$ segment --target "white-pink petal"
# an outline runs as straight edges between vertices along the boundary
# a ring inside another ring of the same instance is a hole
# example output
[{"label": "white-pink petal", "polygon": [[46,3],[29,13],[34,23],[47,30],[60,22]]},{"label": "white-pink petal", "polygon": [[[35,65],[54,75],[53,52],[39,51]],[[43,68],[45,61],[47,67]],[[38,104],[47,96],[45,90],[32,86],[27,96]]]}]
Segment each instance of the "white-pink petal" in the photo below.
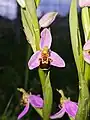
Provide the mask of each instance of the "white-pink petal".
[{"label": "white-pink petal", "polygon": [[73,102],[69,100],[64,102],[64,107],[67,114],[71,117],[75,118],[78,108],[78,106],[76,102]]},{"label": "white-pink petal", "polygon": [[79,6],[81,7],[85,7],[88,6],[86,7],[90,6],[90,0],[79,0]]},{"label": "white-pink petal", "polygon": [[89,53],[88,53],[84,51],[83,52],[83,56],[85,61],[89,64],[90,64],[90,57]]},{"label": "white-pink petal", "polygon": [[51,51],[50,53],[50,57],[52,60],[51,65],[58,67],[65,67],[65,63],[63,59],[55,52]]},{"label": "white-pink petal", "polygon": [[19,114],[18,119],[19,120],[20,119],[28,112],[29,108],[29,102],[28,102],[25,107],[23,111]]},{"label": "white-pink petal", "polygon": [[34,107],[38,108],[42,108],[43,106],[43,100],[40,96],[36,95],[30,95],[29,100],[30,104]]},{"label": "white-pink petal", "polygon": [[48,12],[50,13],[46,13],[39,21],[40,27],[48,27],[55,19],[58,13],[56,12]]},{"label": "white-pink petal", "polygon": [[61,108],[61,110],[53,115],[50,116],[51,119],[55,119],[63,117],[63,116],[65,113],[65,109],[63,108]]},{"label": "white-pink petal", "polygon": [[84,44],[83,49],[84,50],[90,50],[90,40],[86,40],[88,41]]},{"label": "white-pink petal", "polygon": [[52,41],[52,37],[49,29],[45,28],[41,33],[40,48],[43,49],[46,45],[48,48],[49,49],[50,49]]},{"label": "white-pink petal", "polygon": [[41,56],[41,51],[36,51],[31,57],[29,61],[28,62],[28,66],[30,70],[31,70],[39,66],[40,65],[39,60],[39,59]]}]

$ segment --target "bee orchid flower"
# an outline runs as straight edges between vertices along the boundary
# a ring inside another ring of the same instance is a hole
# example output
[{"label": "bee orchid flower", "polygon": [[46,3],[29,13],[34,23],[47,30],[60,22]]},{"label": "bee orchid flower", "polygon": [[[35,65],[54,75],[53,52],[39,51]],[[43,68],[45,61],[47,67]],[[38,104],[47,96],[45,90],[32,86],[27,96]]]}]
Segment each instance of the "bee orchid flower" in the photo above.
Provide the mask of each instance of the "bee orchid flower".
[{"label": "bee orchid flower", "polygon": [[59,105],[60,111],[56,113],[55,114],[50,116],[51,119],[55,119],[63,117],[63,116],[65,113],[66,112],[67,113],[69,117],[75,118],[78,108],[78,106],[76,102],[73,102],[69,100],[71,99],[67,99],[64,95],[63,91],[61,90],[59,90],[59,94],[60,93],[62,97],[61,96],[60,103],[62,104]]},{"label": "bee orchid flower", "polygon": [[29,104],[31,104],[33,107],[38,108],[42,108],[43,106],[43,99],[38,95],[32,95],[31,93],[29,94],[23,89],[22,88],[18,88],[19,91],[23,93],[23,95],[21,101],[21,105],[22,103],[25,107],[23,111],[18,115],[18,120],[20,119],[28,112],[29,108]]},{"label": "bee orchid flower", "polygon": [[90,64],[90,40],[86,40],[88,41],[84,44],[83,51],[83,56],[85,61],[89,64]]},{"label": "bee orchid flower", "polygon": [[82,7],[89,7],[90,5],[90,0],[79,0],[79,6]]},{"label": "bee orchid flower", "polygon": [[41,33],[40,46],[40,50],[36,51],[31,57],[28,63],[28,66],[30,70],[31,70],[39,66],[40,68],[44,69],[48,69],[50,66],[51,65],[58,67],[65,67],[65,63],[63,59],[55,52],[50,50],[51,45],[52,41],[52,37],[49,29],[45,28]]}]

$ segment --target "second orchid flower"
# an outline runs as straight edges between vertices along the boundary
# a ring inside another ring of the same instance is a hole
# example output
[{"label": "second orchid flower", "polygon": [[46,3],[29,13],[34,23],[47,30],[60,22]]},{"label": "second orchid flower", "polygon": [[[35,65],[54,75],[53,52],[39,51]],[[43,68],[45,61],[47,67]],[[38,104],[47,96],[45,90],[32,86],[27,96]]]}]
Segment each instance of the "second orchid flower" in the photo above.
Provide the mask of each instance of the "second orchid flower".
[{"label": "second orchid flower", "polygon": [[18,120],[22,118],[29,110],[29,105],[31,104],[33,107],[38,108],[43,108],[43,99],[38,95],[32,95],[31,93],[29,94],[22,88],[18,88],[19,91],[23,93],[21,101],[21,103],[25,106],[23,111],[18,115]]},{"label": "second orchid flower", "polygon": [[61,95],[60,103],[62,104],[59,105],[60,111],[56,113],[55,114],[50,116],[51,119],[56,119],[60,118],[64,116],[65,112],[67,113],[69,117],[74,119],[78,110],[78,104],[75,102],[70,101],[69,97],[68,100],[64,95],[63,91],[61,90],[57,90]]}]

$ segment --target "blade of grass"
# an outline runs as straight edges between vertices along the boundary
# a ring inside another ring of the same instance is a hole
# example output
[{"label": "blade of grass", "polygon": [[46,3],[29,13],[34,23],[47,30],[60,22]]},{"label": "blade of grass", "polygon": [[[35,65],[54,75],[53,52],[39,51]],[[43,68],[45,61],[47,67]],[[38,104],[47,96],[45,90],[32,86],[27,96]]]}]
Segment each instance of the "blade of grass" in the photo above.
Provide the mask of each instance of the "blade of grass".
[{"label": "blade of grass", "polygon": [[3,116],[6,115],[6,114],[8,110],[10,105],[13,98],[13,96],[12,94],[8,102],[3,114]]}]

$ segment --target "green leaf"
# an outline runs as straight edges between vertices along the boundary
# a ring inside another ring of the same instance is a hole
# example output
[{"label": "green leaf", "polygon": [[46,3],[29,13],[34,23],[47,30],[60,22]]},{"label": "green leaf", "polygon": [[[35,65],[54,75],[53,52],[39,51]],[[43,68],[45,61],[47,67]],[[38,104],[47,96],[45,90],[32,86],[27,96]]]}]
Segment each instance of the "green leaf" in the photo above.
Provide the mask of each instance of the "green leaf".
[{"label": "green leaf", "polygon": [[39,49],[40,36],[40,32],[39,27],[38,20],[37,16],[36,11],[35,1],[33,0],[25,0],[26,7],[24,8],[26,9],[21,9],[22,23],[23,23],[24,31],[25,32],[28,43],[30,44],[34,52]]},{"label": "green leaf", "polygon": [[90,39],[90,20],[88,7],[86,7],[82,8],[82,12],[81,10],[82,16],[82,23],[85,37],[85,41],[88,41],[86,40]]},{"label": "green leaf", "polygon": [[30,21],[29,21],[31,25],[32,23],[32,27],[31,30],[33,28],[34,35],[35,39],[36,47],[37,50],[41,48],[39,48],[40,38],[40,31],[39,27],[38,20],[37,16],[36,11],[35,1],[33,0],[25,0],[26,6],[26,10],[28,14],[25,16],[28,17],[29,15],[30,19]]},{"label": "green leaf", "polygon": [[18,4],[23,8],[25,8],[26,4],[25,5],[25,0],[17,0]]},{"label": "green leaf", "polygon": [[34,0],[36,5],[37,8],[40,2],[40,0]]},{"label": "green leaf", "polygon": [[49,120],[50,112],[51,114],[52,100],[52,89],[50,81],[50,77],[49,79],[50,75],[50,73],[49,71],[47,76],[46,76],[43,70],[39,68],[38,72],[39,72],[40,79],[42,87],[43,94],[44,102],[43,115],[43,120]]},{"label": "green leaf", "polygon": [[50,73],[49,71],[45,81],[44,90],[44,94],[43,92],[44,98],[44,102],[43,115],[43,120],[49,120],[50,115],[52,106],[52,89],[50,81]]},{"label": "green leaf", "polygon": [[43,118],[43,109],[38,108],[34,108],[41,117]]},{"label": "green leaf", "polygon": [[81,72],[83,72],[84,68],[84,63],[82,53],[82,47],[80,35],[78,24],[77,8],[77,2],[76,4],[75,0],[72,0],[70,11],[69,20],[70,30],[71,40],[72,48],[75,60],[76,65],[79,72],[83,71]]},{"label": "green leaf", "polygon": [[29,12],[27,10],[21,9],[22,18],[22,22],[23,24],[24,30],[26,37],[26,38],[28,42],[31,46],[34,52],[36,51],[35,37],[35,35],[34,30],[32,25],[30,15],[29,17]]},{"label": "green leaf", "polygon": [[[82,8],[82,12],[81,10],[82,16],[82,22],[84,33],[85,38],[85,42],[87,42],[87,40],[90,40],[90,17],[89,13],[90,15],[89,11],[90,12],[88,7],[86,7]],[[90,65],[89,64],[85,62],[85,69],[84,76],[85,74],[85,79],[87,82],[88,85],[88,81],[90,80]]]},{"label": "green leaf", "polygon": [[50,75],[49,77],[50,73],[49,71],[47,77],[42,69],[39,69],[38,73],[39,71],[39,74],[42,87],[43,94],[44,102],[43,115],[43,120],[48,120],[51,112],[52,102],[52,89],[50,81],[50,77],[49,79]]}]

